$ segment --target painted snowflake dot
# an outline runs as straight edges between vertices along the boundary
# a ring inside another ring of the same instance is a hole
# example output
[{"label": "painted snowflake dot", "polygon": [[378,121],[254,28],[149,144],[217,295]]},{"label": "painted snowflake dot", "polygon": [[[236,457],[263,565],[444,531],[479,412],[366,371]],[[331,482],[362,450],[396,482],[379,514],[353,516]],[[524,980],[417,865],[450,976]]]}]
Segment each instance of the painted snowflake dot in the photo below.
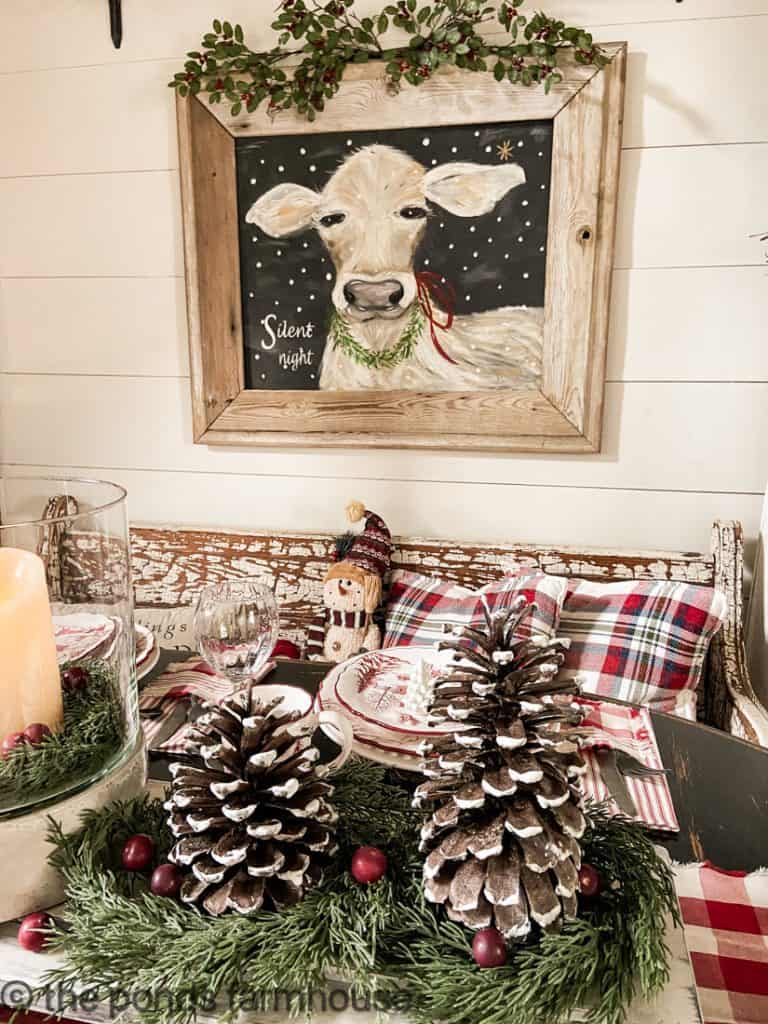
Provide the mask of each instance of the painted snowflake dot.
[{"label": "painted snowflake dot", "polygon": [[426,137],[422,139],[422,146],[427,147],[430,145],[431,141],[430,137]]}]

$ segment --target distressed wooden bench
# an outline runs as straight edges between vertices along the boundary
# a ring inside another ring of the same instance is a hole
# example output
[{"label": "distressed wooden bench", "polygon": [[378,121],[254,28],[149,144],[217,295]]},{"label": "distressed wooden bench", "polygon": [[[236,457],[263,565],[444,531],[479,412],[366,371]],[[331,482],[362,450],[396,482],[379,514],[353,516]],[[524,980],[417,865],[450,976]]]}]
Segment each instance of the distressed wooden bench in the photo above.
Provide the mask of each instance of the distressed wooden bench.
[{"label": "distressed wooden bench", "polygon": [[[603,581],[627,579],[674,580],[719,587],[727,596],[730,611],[727,623],[713,641],[699,697],[699,720],[745,739],[768,747],[768,714],[757,699],[748,677],[743,638],[743,543],[740,523],[719,521],[713,525],[711,554],[656,551],[620,551],[511,544],[486,544],[395,537],[394,565],[440,576],[472,588],[487,584],[505,571],[532,568],[554,574]],[[303,644],[308,626],[321,606],[322,580],[333,553],[332,535],[255,533],[228,530],[135,526],[131,533],[136,604],[140,608],[170,609],[193,604],[204,585],[238,577],[256,577],[274,588],[281,608],[281,633]]]}]

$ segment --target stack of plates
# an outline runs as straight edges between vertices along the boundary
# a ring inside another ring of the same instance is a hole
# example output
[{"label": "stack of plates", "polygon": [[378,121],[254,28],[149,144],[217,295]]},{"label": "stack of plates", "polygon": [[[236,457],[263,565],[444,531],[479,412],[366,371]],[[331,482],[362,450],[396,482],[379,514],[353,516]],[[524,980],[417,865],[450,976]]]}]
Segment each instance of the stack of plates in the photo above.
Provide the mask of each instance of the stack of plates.
[{"label": "stack of plates", "polygon": [[[77,612],[69,615],[55,615],[53,619],[58,661],[60,665],[76,663],[88,659],[107,659],[111,655],[121,627],[119,619],[98,614]],[[136,664],[137,678],[141,679],[153,669],[157,662],[160,652],[153,633],[145,627],[136,625]]]},{"label": "stack of plates", "polygon": [[145,626],[135,624],[136,648],[136,672],[137,680],[141,680],[155,668],[160,656],[160,649],[153,632]]},{"label": "stack of plates", "polygon": [[323,681],[316,698],[318,710],[335,710],[349,720],[354,732],[354,753],[390,767],[413,771],[420,771],[419,743],[427,737],[447,733],[451,729],[430,727],[422,716],[415,716],[408,711],[405,700],[409,684],[424,662],[429,665],[435,678],[441,674],[434,648],[406,646],[365,653],[335,667]]}]

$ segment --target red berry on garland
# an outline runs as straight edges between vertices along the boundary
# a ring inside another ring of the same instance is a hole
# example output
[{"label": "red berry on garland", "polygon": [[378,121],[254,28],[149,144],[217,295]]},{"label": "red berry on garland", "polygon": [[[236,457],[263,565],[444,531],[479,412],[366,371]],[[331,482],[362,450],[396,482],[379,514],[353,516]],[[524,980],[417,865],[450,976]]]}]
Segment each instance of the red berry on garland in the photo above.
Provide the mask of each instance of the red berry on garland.
[{"label": "red berry on garland", "polygon": [[356,881],[362,884],[371,884],[377,882],[386,874],[388,867],[388,861],[386,855],[378,848],[371,846],[364,846],[357,849],[352,858],[351,865],[351,872]]},{"label": "red berry on garland", "polygon": [[125,871],[140,872],[147,870],[150,866],[154,857],[155,845],[150,836],[143,834],[137,834],[128,839],[122,850],[122,864]]},{"label": "red berry on garland", "polygon": [[47,738],[52,735],[50,728],[45,723],[33,723],[26,727],[23,734],[27,742],[34,746],[41,744]]},{"label": "red berry on garland", "polygon": [[152,874],[150,885],[151,892],[156,896],[174,898],[178,896],[183,881],[185,876],[180,869],[173,864],[166,863],[158,866]]},{"label": "red berry on garland", "polygon": [[594,866],[583,862],[578,873],[579,890],[582,896],[586,899],[594,899],[599,895],[603,888],[603,880],[600,874]]},{"label": "red berry on garland", "polygon": [[473,958],[480,968],[496,968],[504,965],[507,960],[507,948],[503,935],[495,927],[488,927],[478,931],[473,938],[472,947]]},{"label": "red berry on garland", "polygon": [[45,946],[47,939],[42,930],[50,927],[53,922],[51,917],[43,911],[27,915],[22,921],[19,928],[17,937],[19,943],[25,950],[36,953],[41,953]]},{"label": "red berry on garland", "polygon": [[80,691],[84,689],[88,682],[88,673],[81,667],[77,666],[73,666],[64,670],[61,677],[64,691],[68,693],[72,693]]},{"label": "red berry on garland", "polygon": [[8,758],[13,750],[17,747],[25,744],[27,740],[23,732],[12,732],[4,739],[0,745],[0,759],[4,760]]}]

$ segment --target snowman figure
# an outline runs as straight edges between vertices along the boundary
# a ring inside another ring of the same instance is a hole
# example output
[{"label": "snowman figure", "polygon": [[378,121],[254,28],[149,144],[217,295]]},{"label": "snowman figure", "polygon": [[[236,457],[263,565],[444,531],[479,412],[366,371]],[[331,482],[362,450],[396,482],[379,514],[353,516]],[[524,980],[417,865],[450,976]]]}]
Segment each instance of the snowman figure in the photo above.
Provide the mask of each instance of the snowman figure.
[{"label": "snowman figure", "polygon": [[343,538],[339,547],[340,558],[329,569],[325,578],[323,592],[324,610],[309,628],[307,654],[309,658],[339,663],[361,652],[380,649],[382,640],[381,631],[372,618],[381,602],[384,575],[389,571],[392,547],[390,531],[378,515],[365,509],[361,503],[353,501],[347,509],[347,516],[352,523],[365,519],[365,527],[360,535]]}]

